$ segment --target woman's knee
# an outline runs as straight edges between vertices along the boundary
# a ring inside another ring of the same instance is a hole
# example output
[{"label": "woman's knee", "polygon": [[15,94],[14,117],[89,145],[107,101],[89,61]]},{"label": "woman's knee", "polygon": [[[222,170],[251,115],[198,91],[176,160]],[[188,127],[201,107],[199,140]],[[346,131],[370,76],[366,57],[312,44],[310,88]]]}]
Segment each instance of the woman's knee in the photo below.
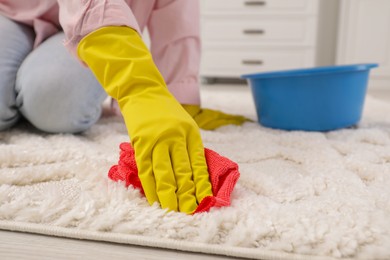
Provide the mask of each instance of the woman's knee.
[{"label": "woman's knee", "polygon": [[79,133],[84,131],[88,129],[97,122],[100,117],[101,113],[101,105],[88,106],[88,107],[81,105],[77,108],[73,107],[73,111],[68,113],[63,113],[63,110],[60,109],[52,110],[44,115],[34,108],[36,110],[32,110],[24,114],[25,117],[27,117],[30,123],[42,131],[50,133]]},{"label": "woman's knee", "polygon": [[98,98],[93,100],[88,96],[82,94],[78,95],[74,88],[68,89],[69,92],[73,92],[72,94],[66,93],[66,89],[63,91],[59,91],[54,82],[31,82],[28,87],[33,91],[24,92],[22,97],[17,97],[23,99],[20,109],[21,114],[33,125],[40,130],[51,133],[77,133],[88,129],[100,118],[102,110],[102,98]]},{"label": "woman's knee", "polygon": [[102,103],[106,97],[106,94],[89,69],[84,67],[73,57],[67,52],[62,44],[63,34],[60,33],[47,40],[29,55],[23,63],[18,72],[16,83],[17,97],[17,103],[20,104],[20,111],[24,117],[39,129],[48,132],[55,133],[59,132],[66,133],[76,133],[86,130],[98,120],[101,114],[101,107]]}]

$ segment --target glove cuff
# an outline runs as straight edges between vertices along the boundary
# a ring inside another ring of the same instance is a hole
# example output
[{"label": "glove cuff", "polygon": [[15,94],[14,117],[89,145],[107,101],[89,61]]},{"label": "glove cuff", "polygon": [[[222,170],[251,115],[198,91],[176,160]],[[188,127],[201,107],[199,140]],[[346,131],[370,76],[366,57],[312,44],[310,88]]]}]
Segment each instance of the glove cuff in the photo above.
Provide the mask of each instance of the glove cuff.
[{"label": "glove cuff", "polygon": [[101,28],[89,34],[81,40],[78,46],[78,54],[81,60],[85,62],[108,94],[119,102],[125,102],[131,97],[142,94],[146,89],[155,88],[161,89],[162,87],[167,89],[164,79],[155,65],[150,52],[137,32],[129,27],[112,26]]}]

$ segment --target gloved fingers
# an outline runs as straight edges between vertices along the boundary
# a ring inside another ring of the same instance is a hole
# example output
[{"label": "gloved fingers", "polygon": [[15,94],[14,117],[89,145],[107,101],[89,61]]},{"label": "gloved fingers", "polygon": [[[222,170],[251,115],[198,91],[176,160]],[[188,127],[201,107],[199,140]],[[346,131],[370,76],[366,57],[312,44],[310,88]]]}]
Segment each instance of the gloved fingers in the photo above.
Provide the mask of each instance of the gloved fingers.
[{"label": "gloved fingers", "polygon": [[253,121],[241,115],[228,114],[220,111],[208,109],[203,109],[203,112],[207,115],[214,118],[215,119],[225,120],[229,120],[232,122],[237,122]]},{"label": "gloved fingers", "polygon": [[240,125],[246,121],[231,120],[221,119],[216,119],[212,121],[204,121],[202,125],[200,127],[205,130],[214,130],[220,127],[228,125]]},{"label": "gloved fingers", "polygon": [[246,122],[252,122],[254,121],[250,119],[240,115],[228,115],[227,120],[229,120],[234,124],[240,125]]},{"label": "gloved fingers", "polygon": [[137,144],[133,144],[135,154],[135,158],[138,170],[138,176],[140,180],[146,197],[151,206],[154,202],[159,201],[156,190],[156,181],[154,176],[151,158],[151,153],[149,149],[146,150],[141,148],[138,147]]},{"label": "gloved fingers", "polygon": [[197,115],[201,112],[201,109],[199,105],[194,105],[182,104],[182,107],[189,113],[191,117],[195,117]]},{"label": "gloved fingers", "polygon": [[241,125],[247,121],[248,121],[245,117],[239,116],[231,116],[229,117],[218,119],[217,120],[220,126],[225,125],[233,124],[234,125]]},{"label": "gloved fingers", "polygon": [[176,180],[177,185],[177,189],[176,194],[178,199],[179,209],[180,212],[184,212],[190,214],[196,209],[197,205],[197,200],[195,196],[195,186],[193,178],[193,174],[191,164],[187,150],[186,143],[175,143],[171,150],[171,155],[172,165],[174,172]]},{"label": "gloved fingers", "polygon": [[156,183],[155,187],[158,198],[162,208],[167,208],[170,210],[178,211],[179,209],[178,201],[176,193],[177,185],[174,172],[172,168],[172,164],[170,156],[169,147],[166,141],[163,143],[159,142],[154,147],[152,156],[153,170],[154,176]]},{"label": "gloved fingers", "polygon": [[245,116],[237,115],[232,115],[224,113],[219,111],[207,109],[203,109],[201,114],[199,114],[197,118],[194,119],[199,123],[201,128],[207,130],[213,130],[222,126],[229,125],[241,125],[247,121],[251,120],[244,117]]},{"label": "gloved fingers", "polygon": [[204,149],[200,134],[198,129],[194,129],[189,133],[187,149],[192,168],[193,179],[195,184],[195,194],[199,204],[206,196],[213,196],[209,175],[207,164],[206,162]]}]

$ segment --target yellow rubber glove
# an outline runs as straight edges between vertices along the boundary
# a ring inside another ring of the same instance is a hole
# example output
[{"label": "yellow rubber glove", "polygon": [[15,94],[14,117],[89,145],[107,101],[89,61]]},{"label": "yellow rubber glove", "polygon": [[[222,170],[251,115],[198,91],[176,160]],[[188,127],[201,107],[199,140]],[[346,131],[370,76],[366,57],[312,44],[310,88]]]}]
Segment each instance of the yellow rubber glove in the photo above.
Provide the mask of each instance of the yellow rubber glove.
[{"label": "yellow rubber glove", "polygon": [[170,93],[167,88],[163,78],[154,63],[149,51],[136,31],[128,27],[119,27],[113,26],[99,29],[91,33],[82,39],[78,46],[78,55],[90,68],[109,95],[118,101],[135,153],[135,157],[141,182],[147,199],[149,203],[159,202],[162,208],[188,213],[192,213],[204,197],[212,195],[212,191],[199,128],[194,121]]},{"label": "yellow rubber glove", "polygon": [[244,122],[253,120],[251,120],[243,116],[226,114],[222,112],[214,110],[208,109],[203,109],[198,105],[186,105],[182,105],[187,112],[194,118],[199,127],[205,130],[213,130],[219,127],[232,124],[235,125],[242,125]]}]

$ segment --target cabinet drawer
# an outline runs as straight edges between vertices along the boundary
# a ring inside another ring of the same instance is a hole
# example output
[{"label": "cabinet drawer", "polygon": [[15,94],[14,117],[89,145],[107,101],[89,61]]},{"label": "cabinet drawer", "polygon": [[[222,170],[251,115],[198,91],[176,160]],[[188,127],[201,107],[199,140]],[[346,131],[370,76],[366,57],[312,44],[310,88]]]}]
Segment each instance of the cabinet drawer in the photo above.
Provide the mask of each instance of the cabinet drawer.
[{"label": "cabinet drawer", "polygon": [[315,31],[316,21],[314,17],[299,18],[247,18],[240,19],[218,18],[203,19],[201,28],[202,32],[202,41],[206,44],[210,41],[220,41],[223,43],[252,43],[261,44],[266,43],[268,44],[277,42],[284,44],[304,44],[313,45],[315,40]]},{"label": "cabinet drawer", "polygon": [[314,55],[314,51],[311,47],[306,49],[295,49],[289,50],[283,49],[235,50],[204,50],[202,55],[201,74],[203,76],[213,76],[238,77],[243,74],[256,72],[277,70],[295,68],[308,67],[313,66]]},{"label": "cabinet drawer", "polygon": [[281,12],[296,13],[317,13],[317,7],[318,3],[317,0],[202,0],[201,2],[202,12],[229,12],[238,13],[242,12],[269,13]]}]

